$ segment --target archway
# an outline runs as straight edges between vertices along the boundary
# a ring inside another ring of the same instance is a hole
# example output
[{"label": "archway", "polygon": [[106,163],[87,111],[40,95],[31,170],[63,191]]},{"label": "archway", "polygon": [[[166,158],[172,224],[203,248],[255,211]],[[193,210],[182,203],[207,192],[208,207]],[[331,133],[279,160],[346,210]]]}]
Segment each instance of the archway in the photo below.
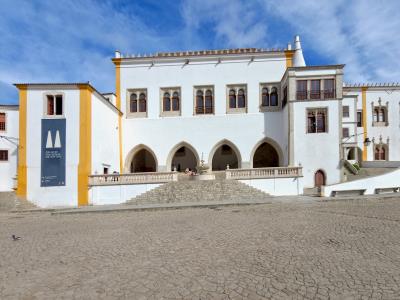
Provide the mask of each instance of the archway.
[{"label": "archway", "polygon": [[278,167],[280,161],[278,152],[274,146],[267,142],[262,142],[256,149],[253,156],[253,168],[275,167]]},{"label": "archway", "polygon": [[131,173],[152,172],[157,172],[158,163],[156,157],[154,153],[150,148],[146,146],[141,144],[133,148],[128,154],[125,160],[124,171],[126,173]]},{"label": "archway", "polygon": [[209,162],[211,162],[211,167],[213,171],[226,170],[228,164],[230,169],[236,169],[241,167],[241,156],[239,151],[234,144],[227,140],[223,140],[216,145],[215,145],[210,154],[209,158]]},{"label": "archway", "polygon": [[326,179],[325,173],[321,170],[317,170],[315,173],[314,178],[315,183],[315,187],[321,188],[320,187],[324,185],[325,185]]},{"label": "archway", "polygon": [[184,172],[186,169],[195,170],[198,165],[199,157],[195,149],[190,145],[184,142],[182,142],[174,147],[171,151],[168,157],[167,162],[167,166],[170,170],[174,170],[175,167],[178,172]]},{"label": "archway", "polygon": [[358,147],[352,147],[348,149],[346,158],[348,159],[346,160],[356,161],[360,162],[362,159],[362,150]]}]

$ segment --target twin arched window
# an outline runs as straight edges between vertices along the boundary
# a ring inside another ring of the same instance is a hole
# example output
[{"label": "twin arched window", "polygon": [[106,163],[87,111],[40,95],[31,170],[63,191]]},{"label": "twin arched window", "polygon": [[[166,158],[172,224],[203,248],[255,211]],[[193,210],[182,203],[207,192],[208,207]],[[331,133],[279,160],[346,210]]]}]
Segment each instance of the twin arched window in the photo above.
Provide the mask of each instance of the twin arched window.
[{"label": "twin arched window", "polygon": [[386,122],[386,112],[385,108],[381,107],[376,107],[374,108],[373,117],[373,121],[376,122]]},{"label": "twin arched window", "polygon": [[145,92],[144,91],[142,92],[137,92],[131,93],[130,98],[130,113],[145,112],[146,112],[147,108],[147,97]]},{"label": "twin arched window", "polygon": [[274,106],[278,106],[278,92],[276,87],[272,87],[271,90],[270,94],[269,91],[270,90],[266,87],[263,87],[265,88],[262,88],[261,97],[261,106],[264,107]]},{"label": "twin arched window", "polygon": [[[176,91],[164,92],[163,97],[163,112],[178,111],[180,110],[180,95],[179,91],[178,91],[174,90]],[[172,92],[172,96],[171,98],[171,94]]]},{"label": "twin arched window", "polygon": [[233,88],[229,90],[229,108],[231,109],[242,108],[246,108],[246,93],[244,88],[240,88],[236,90],[236,89]]},{"label": "twin arched window", "polygon": [[210,88],[205,88],[203,89],[197,89],[196,94],[196,106],[195,110],[196,114],[212,114],[214,105],[213,104],[213,90]]},{"label": "twin arched window", "polygon": [[376,145],[374,151],[374,156],[375,160],[386,160],[386,155],[387,155],[386,151],[386,147],[382,145]]}]

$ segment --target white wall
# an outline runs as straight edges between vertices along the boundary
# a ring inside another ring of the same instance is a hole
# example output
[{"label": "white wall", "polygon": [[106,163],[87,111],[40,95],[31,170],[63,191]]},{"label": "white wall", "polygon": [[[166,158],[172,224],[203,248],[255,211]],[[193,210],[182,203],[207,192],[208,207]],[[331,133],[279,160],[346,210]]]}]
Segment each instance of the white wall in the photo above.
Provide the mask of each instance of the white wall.
[{"label": "white wall", "polygon": [[332,195],[332,191],[337,191],[360,190],[365,189],[365,195],[374,194],[376,189],[385,188],[400,187],[400,169],[395,170],[395,171],[381,175],[348,182],[346,182],[334,185],[326,186],[322,187],[322,195],[328,197]]},{"label": "white wall", "polygon": [[116,171],[119,173],[119,148],[118,125],[118,113],[115,109],[111,108],[109,104],[97,94],[93,92],[92,97],[92,174],[103,174],[103,168],[107,166],[110,174]]},{"label": "white wall", "polygon": [[293,195],[299,195],[303,194],[303,177],[297,178],[278,178],[262,179],[240,180],[239,181],[265,192],[269,194],[274,196]]},{"label": "white wall", "polygon": [[[79,89],[66,89],[65,87],[58,89],[42,89],[29,88],[27,94],[27,199],[41,207],[70,206],[76,206],[78,202],[77,199],[77,168],[79,161],[79,102],[80,96]],[[44,92],[55,93],[60,93],[64,94],[64,115],[66,119],[66,182],[65,186],[48,187],[41,187],[41,121],[44,116]]]},{"label": "white wall", "polygon": [[[249,167],[251,153],[256,144],[266,136],[276,141],[284,153],[287,146],[287,139],[284,134],[282,111],[263,113],[259,112],[260,83],[271,82],[279,82],[286,68],[286,60],[283,53],[280,57],[276,57],[250,63],[248,60],[223,61],[219,64],[207,61],[192,63],[185,66],[181,63],[157,63],[152,67],[145,65],[121,65],[121,87],[122,111],[126,112],[126,103],[128,96],[127,89],[133,89],[146,88],[148,97],[148,117],[128,119],[124,115],[123,124],[123,154],[124,160],[132,148],[140,144],[146,145],[156,153],[160,171],[167,170],[167,157],[174,146],[183,141],[187,142],[195,148],[200,158],[202,155],[207,164],[210,151],[221,140],[228,139],[239,149],[242,159],[242,167]],[[228,84],[247,84],[248,112],[239,114],[226,114],[226,89]],[[193,116],[194,96],[194,87],[200,85],[214,85],[215,115]],[[161,87],[181,87],[181,116],[175,117],[160,117],[160,91]],[[287,165],[287,155],[281,160]]]},{"label": "white wall", "polygon": [[141,194],[151,190],[161,185],[162,184],[139,184],[137,185],[120,185],[98,186],[94,186],[90,188],[89,195],[90,199],[90,204],[94,205],[115,204],[119,204],[124,203],[129,200]]},{"label": "white wall", "polygon": [[0,131],[0,135],[10,138],[10,141],[4,138],[0,138],[0,150],[8,150],[8,161],[0,161],[0,191],[12,191],[15,186],[15,182],[14,178],[16,177],[17,169],[18,149],[16,144],[20,143],[19,142],[18,138],[19,136],[19,115],[18,106],[0,106],[0,113],[6,113],[6,131]]},{"label": "white wall", "polygon": [[[316,171],[320,169],[324,171],[326,176],[326,183],[331,184],[340,182],[341,177],[340,156],[340,150],[339,119],[339,100],[325,100],[323,101],[315,101],[299,102],[293,103],[294,109],[293,117],[294,125],[294,159],[295,165],[303,165],[304,187],[314,187],[314,175]],[[307,133],[307,108],[327,108],[328,112],[328,132],[322,133]]]}]

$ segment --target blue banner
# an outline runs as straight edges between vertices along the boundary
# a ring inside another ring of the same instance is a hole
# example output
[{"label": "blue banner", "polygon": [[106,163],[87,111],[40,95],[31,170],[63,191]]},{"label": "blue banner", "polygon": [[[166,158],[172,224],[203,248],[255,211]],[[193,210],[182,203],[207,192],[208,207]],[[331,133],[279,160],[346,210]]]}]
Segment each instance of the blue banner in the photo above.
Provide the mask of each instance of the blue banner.
[{"label": "blue banner", "polygon": [[65,186],[66,168],[66,160],[65,156],[66,152],[66,119],[42,119],[41,142],[41,187],[58,186]]}]

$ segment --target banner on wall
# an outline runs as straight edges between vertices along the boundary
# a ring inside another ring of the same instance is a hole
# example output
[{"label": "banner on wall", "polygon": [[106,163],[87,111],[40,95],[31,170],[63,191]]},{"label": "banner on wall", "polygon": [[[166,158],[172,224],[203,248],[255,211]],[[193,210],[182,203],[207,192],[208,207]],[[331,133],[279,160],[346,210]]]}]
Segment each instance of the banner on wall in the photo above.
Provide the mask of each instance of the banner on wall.
[{"label": "banner on wall", "polygon": [[66,119],[42,119],[41,142],[41,187],[60,186],[65,186],[66,168],[66,160],[65,156],[66,150]]}]

